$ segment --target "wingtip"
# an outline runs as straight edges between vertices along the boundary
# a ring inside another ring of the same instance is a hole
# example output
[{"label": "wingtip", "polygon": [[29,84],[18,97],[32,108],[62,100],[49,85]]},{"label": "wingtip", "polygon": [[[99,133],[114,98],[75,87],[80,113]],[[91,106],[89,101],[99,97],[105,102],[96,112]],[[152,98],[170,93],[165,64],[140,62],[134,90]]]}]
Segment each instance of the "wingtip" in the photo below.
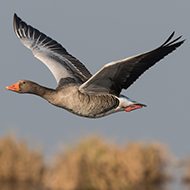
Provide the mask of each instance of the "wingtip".
[{"label": "wingtip", "polygon": [[174,30],[170,36],[169,35],[168,41],[170,41],[173,37],[175,35],[175,31]]},{"label": "wingtip", "polygon": [[[170,40],[174,37],[175,31],[172,32],[172,33],[168,38],[160,47],[168,46],[174,44],[174,42],[175,42],[181,38],[182,36],[182,35],[171,41]],[[182,41],[176,43],[176,44],[180,43],[181,44],[186,40],[182,40]]]},{"label": "wingtip", "polygon": [[16,15],[18,14],[14,13],[13,20],[14,24],[17,20],[22,20]]},{"label": "wingtip", "polygon": [[13,20],[13,25],[14,31],[18,38],[19,38],[18,31],[17,30],[19,26],[19,22],[22,20],[16,15],[18,14],[14,13]]},{"label": "wingtip", "polygon": [[17,14],[15,12],[13,18],[17,17]]}]

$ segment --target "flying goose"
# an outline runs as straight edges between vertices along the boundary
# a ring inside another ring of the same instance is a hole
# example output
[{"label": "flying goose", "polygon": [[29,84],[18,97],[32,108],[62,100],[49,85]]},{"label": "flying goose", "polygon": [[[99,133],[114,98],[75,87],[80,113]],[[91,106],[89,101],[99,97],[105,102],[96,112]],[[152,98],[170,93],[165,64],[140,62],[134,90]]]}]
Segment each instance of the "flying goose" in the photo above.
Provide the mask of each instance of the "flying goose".
[{"label": "flying goose", "polygon": [[84,65],[77,59],[67,52],[67,50],[60,44],[33,27],[28,25],[15,14],[14,15],[14,30],[16,35],[25,46],[31,50],[35,57],[42,61],[50,70],[54,76],[58,85],[56,89],[47,88],[28,80],[21,80],[14,84],[5,88],[18,93],[28,93],[40,96],[48,101],[55,106],[66,109],[68,111],[80,116],[91,118],[97,118],[105,116],[109,114],[124,110],[128,112],[146,106],[145,105],[132,100],[125,96],[120,94],[122,89],[126,89],[136,81],[138,77],[157,62],[173,51],[182,44],[186,40],[178,41],[181,37],[181,36],[171,41],[174,35],[174,31],[162,45],[155,49],[147,52],[114,62],[108,63],[100,70],[96,74],[92,75]]}]

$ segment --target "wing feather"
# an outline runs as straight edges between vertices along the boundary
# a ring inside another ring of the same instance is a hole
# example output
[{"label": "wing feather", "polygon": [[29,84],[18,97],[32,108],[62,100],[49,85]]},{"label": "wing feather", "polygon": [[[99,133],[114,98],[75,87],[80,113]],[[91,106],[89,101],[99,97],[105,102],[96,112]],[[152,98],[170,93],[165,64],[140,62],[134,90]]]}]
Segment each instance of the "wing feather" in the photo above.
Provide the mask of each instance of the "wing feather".
[{"label": "wing feather", "polygon": [[76,81],[82,83],[86,81],[92,76],[85,66],[77,59],[68,53],[64,47],[63,47],[58,43],[54,40],[42,33],[38,30],[29,25],[28,25],[23,21],[15,14],[14,15],[14,29],[17,36],[25,46],[31,50],[35,57],[42,61],[50,70],[54,76],[58,84],[62,78],[70,77],[76,79]]},{"label": "wing feather", "polygon": [[84,93],[93,94],[113,94],[117,96],[119,96],[120,93],[122,89],[126,89],[138,79],[138,77],[151,67],[157,62],[173,51],[178,47],[184,42],[184,40],[177,42],[175,42],[181,38],[181,36],[177,38],[170,42],[170,41],[174,35],[174,31],[169,37],[162,45],[155,49],[151,51],[147,52],[134,56],[125,59],[110,63],[106,65],[92,77],[79,87],[79,90]]}]

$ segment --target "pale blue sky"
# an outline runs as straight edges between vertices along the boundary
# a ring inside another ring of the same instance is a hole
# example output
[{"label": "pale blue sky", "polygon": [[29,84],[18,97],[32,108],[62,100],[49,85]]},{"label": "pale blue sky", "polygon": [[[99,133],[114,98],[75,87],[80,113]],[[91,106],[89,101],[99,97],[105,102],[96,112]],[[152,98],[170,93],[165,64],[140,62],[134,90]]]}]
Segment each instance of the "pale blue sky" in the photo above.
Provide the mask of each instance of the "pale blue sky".
[{"label": "pale blue sky", "polygon": [[[0,21],[1,25],[0,50],[1,59],[0,70],[0,91],[1,95],[0,104],[1,125],[0,130],[0,136],[3,136],[13,129],[19,138],[25,138],[32,144],[44,144],[46,156],[54,153],[60,143],[70,144],[75,142],[80,138],[89,134],[99,134],[111,141],[120,144],[136,140],[142,140],[146,142],[158,141],[163,143],[168,146],[172,153],[179,157],[183,157],[190,154],[190,107],[189,103],[190,91],[189,85],[190,77],[189,73],[190,69],[190,55],[189,51],[190,27],[189,21],[190,15],[190,1],[180,1],[176,0],[164,1],[139,1],[97,1],[27,1],[21,0],[13,1],[5,0],[0,2]],[[33,57],[32,53],[20,43],[13,31],[13,16],[14,12],[26,22],[48,35],[60,43],[73,55],[83,62],[90,71],[94,74],[107,63],[121,59],[153,49],[162,44],[175,29],[177,38],[181,34],[186,40],[185,44],[161,61],[142,76],[126,91],[121,92],[129,97],[148,106],[147,108],[140,109],[130,113],[123,112],[115,114],[99,119],[90,119],[79,117],[59,108],[54,107],[44,100],[36,96],[30,95],[21,95],[6,90],[5,87],[14,83],[21,79],[28,79],[45,86],[55,88],[56,82],[53,76],[43,63]]]}]

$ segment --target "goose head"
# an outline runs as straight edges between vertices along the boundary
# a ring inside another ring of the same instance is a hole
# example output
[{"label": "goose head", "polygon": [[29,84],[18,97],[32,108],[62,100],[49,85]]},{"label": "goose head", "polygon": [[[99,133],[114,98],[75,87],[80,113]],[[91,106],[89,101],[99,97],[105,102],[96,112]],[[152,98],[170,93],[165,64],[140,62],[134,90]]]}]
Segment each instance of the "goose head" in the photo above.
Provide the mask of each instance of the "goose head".
[{"label": "goose head", "polygon": [[10,86],[7,86],[6,89],[12,91],[19,93],[33,93],[33,95],[36,91],[37,89],[37,85],[38,87],[39,85],[31,81],[27,80],[20,80],[14,84]]}]

